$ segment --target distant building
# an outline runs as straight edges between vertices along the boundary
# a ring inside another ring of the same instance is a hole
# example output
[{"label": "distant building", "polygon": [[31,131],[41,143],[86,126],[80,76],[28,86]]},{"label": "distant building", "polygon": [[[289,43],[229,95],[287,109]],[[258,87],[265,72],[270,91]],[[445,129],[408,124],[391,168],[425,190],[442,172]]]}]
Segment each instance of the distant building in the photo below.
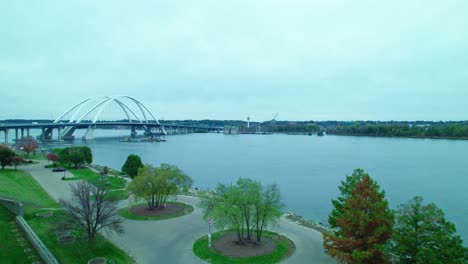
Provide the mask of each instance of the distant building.
[{"label": "distant building", "polygon": [[239,127],[237,126],[224,126],[224,134],[239,134]]}]

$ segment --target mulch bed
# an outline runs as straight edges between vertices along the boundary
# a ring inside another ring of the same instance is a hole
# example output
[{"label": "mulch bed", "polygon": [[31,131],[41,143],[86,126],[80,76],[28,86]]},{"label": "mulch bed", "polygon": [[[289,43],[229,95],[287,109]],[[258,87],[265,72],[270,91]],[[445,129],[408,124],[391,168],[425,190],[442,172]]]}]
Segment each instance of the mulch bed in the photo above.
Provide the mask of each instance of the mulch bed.
[{"label": "mulch bed", "polygon": [[158,208],[151,210],[150,210],[146,204],[145,204],[130,208],[129,211],[133,214],[139,216],[160,216],[178,213],[184,210],[184,206],[182,205],[167,203],[165,208]]},{"label": "mulch bed", "polygon": [[237,234],[230,233],[218,238],[212,245],[214,250],[221,254],[226,256],[239,258],[242,257],[246,257],[259,256],[266,255],[275,251],[276,247],[275,241],[271,239],[266,237],[262,237],[262,244],[255,244],[256,239],[253,236],[252,241],[246,241],[246,243],[241,245],[236,243],[237,239]]}]

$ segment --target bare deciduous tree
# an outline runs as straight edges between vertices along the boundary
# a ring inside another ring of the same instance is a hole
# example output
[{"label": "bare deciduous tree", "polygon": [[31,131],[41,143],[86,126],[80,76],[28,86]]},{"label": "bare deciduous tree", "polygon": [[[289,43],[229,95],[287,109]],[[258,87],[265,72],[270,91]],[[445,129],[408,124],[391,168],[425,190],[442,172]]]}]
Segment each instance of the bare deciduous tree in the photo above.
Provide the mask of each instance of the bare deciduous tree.
[{"label": "bare deciduous tree", "polygon": [[60,202],[66,209],[71,217],[86,233],[91,249],[94,250],[94,241],[101,230],[110,233],[114,232],[121,235],[124,231],[122,225],[122,220],[117,216],[116,209],[116,201],[109,198],[107,194],[108,192],[104,186],[95,186],[85,181],[81,181],[70,185],[73,200],[69,201],[60,200]]}]

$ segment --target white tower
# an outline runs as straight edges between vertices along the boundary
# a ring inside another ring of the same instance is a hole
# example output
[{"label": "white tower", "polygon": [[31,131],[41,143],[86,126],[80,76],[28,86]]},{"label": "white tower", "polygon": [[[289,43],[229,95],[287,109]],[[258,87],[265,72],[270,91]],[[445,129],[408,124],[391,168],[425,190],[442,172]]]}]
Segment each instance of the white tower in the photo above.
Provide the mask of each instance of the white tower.
[{"label": "white tower", "polygon": [[251,117],[247,117],[247,128],[251,127],[250,126],[250,122],[249,124],[250,118]]}]

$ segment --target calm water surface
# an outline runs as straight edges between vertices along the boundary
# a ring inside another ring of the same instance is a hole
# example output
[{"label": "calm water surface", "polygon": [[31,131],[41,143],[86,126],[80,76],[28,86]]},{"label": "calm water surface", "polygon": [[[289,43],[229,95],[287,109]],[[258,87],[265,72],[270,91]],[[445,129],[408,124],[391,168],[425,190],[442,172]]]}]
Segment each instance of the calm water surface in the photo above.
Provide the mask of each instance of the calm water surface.
[{"label": "calm water surface", "polygon": [[[138,154],[144,162],[156,165],[164,162],[177,165],[194,179],[194,187],[203,188],[214,188],[218,182],[227,183],[235,182],[238,177],[249,177],[265,183],[278,183],[285,201],[287,211],[292,211],[307,218],[326,223],[331,207],[331,200],[337,196],[339,183],[356,168],[363,168],[376,180],[385,191],[392,208],[416,195],[422,196],[427,202],[433,202],[444,210],[448,219],[456,224],[459,232],[467,245],[468,237],[468,207],[466,202],[468,198],[468,141],[361,137],[328,136],[274,135],[234,135],[212,134],[187,134],[167,137],[167,142],[157,143],[134,142],[128,143],[120,142],[115,138],[100,138],[88,143],[76,142],[91,146],[94,156],[94,163],[106,165],[113,168],[120,169],[128,154]],[[113,133],[127,134],[121,131]]]}]

